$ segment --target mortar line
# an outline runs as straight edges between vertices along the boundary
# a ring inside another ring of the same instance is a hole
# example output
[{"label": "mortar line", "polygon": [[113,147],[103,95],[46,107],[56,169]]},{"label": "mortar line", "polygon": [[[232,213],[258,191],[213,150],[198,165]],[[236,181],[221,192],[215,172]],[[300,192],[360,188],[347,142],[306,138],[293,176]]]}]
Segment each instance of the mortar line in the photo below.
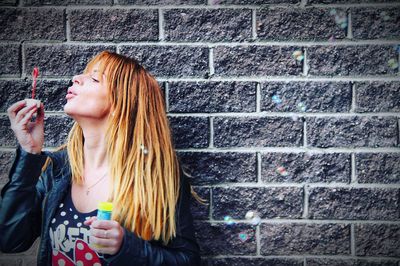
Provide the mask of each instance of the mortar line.
[{"label": "mortar line", "polygon": [[352,256],[356,256],[355,247],[355,231],[354,224],[350,224],[350,242],[351,254]]},{"label": "mortar line", "polygon": [[66,9],[64,12],[65,12],[65,26],[66,42],[68,43],[72,41],[71,38],[71,33],[70,16],[70,11],[69,13]]},{"label": "mortar line", "polygon": [[158,20],[159,36],[159,41],[163,41],[165,40],[164,31],[164,15],[163,10],[164,9],[160,8],[158,10]]},{"label": "mortar line", "polygon": [[356,167],[356,160],[355,153],[351,153],[351,179],[350,183],[353,184],[357,184],[358,182],[357,183]]},{"label": "mortar line", "polygon": [[213,48],[209,48],[209,78],[210,78],[214,75],[215,71],[214,66],[214,50]]},{"label": "mortar line", "polygon": [[257,40],[257,24],[256,9],[252,9],[252,40]]},{"label": "mortar line", "polygon": [[257,82],[256,87],[256,112],[261,112],[261,84],[260,82]]},{"label": "mortar line", "polygon": [[352,22],[351,9],[348,9],[347,12],[347,38],[351,40],[353,39],[353,35]]},{"label": "mortar line", "polygon": [[307,47],[303,48],[303,54],[304,58],[303,61],[303,72],[302,74],[304,77],[308,77],[309,75],[309,68],[310,70],[308,63],[308,59],[307,48],[305,48]]},{"label": "mortar line", "polygon": [[168,114],[169,110],[169,82],[165,82],[165,101],[166,111]]},{"label": "mortar line", "polygon": [[261,238],[260,233],[260,225],[257,225],[256,228],[256,255],[259,256],[261,255],[261,241],[260,236]]},{"label": "mortar line", "polygon": [[210,133],[210,139],[209,148],[214,148],[214,128],[213,124],[214,118],[212,115],[211,117],[209,117]]},{"label": "mortar line", "polygon": [[[19,76],[19,79],[24,79],[26,76],[26,61],[25,48],[25,44],[22,40],[20,47],[19,46],[20,52],[20,57],[21,63],[20,70],[21,72]],[[7,115],[7,113],[6,113],[2,113],[0,114]]]},{"label": "mortar line", "polygon": [[303,210],[302,217],[303,219],[307,219],[309,214],[309,190],[310,186],[307,184],[305,184],[303,188],[304,193],[303,196],[303,205],[304,209]]},{"label": "mortar line", "polygon": [[352,95],[351,104],[350,113],[355,113],[356,109],[357,101],[357,94],[356,92],[357,88],[355,82],[351,82],[351,91]]},{"label": "mortar line", "polygon": [[257,163],[256,167],[257,173],[257,182],[258,184],[262,184],[262,156],[260,152],[257,152],[256,155]]}]

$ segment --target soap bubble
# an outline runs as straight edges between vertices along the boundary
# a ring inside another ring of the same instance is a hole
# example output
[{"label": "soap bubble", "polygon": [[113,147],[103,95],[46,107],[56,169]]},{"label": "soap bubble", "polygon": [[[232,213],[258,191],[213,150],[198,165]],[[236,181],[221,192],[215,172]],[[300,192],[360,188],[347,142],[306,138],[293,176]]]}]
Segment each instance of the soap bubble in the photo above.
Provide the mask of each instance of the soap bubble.
[{"label": "soap bubble", "polygon": [[246,213],[245,218],[247,220],[253,225],[257,226],[259,223],[260,225],[261,219],[259,215],[256,211],[251,210]]},{"label": "soap bubble", "polygon": [[393,69],[399,68],[397,67],[399,66],[395,59],[394,60],[393,58],[388,61],[388,66]]},{"label": "soap bubble", "polygon": [[243,242],[247,241],[248,239],[249,238],[247,233],[245,232],[240,232],[238,235],[239,239]]},{"label": "soap bubble", "polygon": [[382,11],[380,14],[381,18],[385,21],[387,21],[391,19],[391,17],[386,13],[388,12]]},{"label": "soap bubble", "polygon": [[297,107],[299,111],[304,112],[306,111],[306,105],[303,103],[301,102],[297,104]]},{"label": "soap bubble", "polygon": [[279,96],[280,95],[273,95],[272,98],[273,102],[275,102],[277,104],[281,104],[282,102],[282,101]]},{"label": "soap bubble", "polygon": [[292,56],[295,60],[300,61],[301,61],[304,59],[303,52],[301,50],[297,50],[293,52]]},{"label": "soap bubble", "polygon": [[235,221],[231,218],[233,217],[227,216],[224,217],[225,224],[230,225],[236,224],[235,223]]},{"label": "soap bubble", "polygon": [[286,167],[280,166],[276,169],[276,171],[277,173],[283,176],[287,176],[288,174],[288,173],[285,168]]}]

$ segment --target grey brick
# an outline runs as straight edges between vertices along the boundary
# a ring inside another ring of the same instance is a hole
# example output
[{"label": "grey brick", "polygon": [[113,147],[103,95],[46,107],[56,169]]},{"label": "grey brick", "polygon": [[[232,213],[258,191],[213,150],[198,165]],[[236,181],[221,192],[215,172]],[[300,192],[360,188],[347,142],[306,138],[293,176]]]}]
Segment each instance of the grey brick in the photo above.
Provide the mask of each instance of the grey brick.
[{"label": "grey brick", "polygon": [[2,62],[2,66],[0,69],[0,75],[19,75],[21,74],[21,70],[20,66],[21,62],[20,63],[21,59],[20,45],[10,44],[0,44],[0,62]]},{"label": "grey brick", "polygon": [[97,9],[87,9],[83,10],[72,10],[69,15],[69,19],[71,27],[71,40],[96,41],[98,40],[103,41],[154,41],[158,39],[158,14],[157,10],[136,10],[130,9],[126,10],[122,9],[103,10]]},{"label": "grey brick", "polygon": [[392,2],[394,3],[398,1],[399,0],[308,0],[308,4],[343,4],[362,3],[388,3]]},{"label": "grey brick", "polygon": [[22,259],[18,257],[14,256],[6,255],[2,255],[0,252],[0,266],[20,266],[22,263]]},{"label": "grey brick", "polygon": [[208,75],[208,48],[204,47],[171,46],[120,46],[120,53],[126,55],[134,57],[145,67],[156,76],[169,77],[169,76],[182,77],[202,77]]},{"label": "grey brick", "polygon": [[361,153],[356,155],[356,167],[357,181],[360,183],[383,183],[387,184],[396,183],[400,183],[400,153]]},{"label": "grey brick", "polygon": [[[292,153],[262,153],[261,176],[262,182],[343,182],[350,183],[351,167],[349,154],[322,154]],[[288,175],[279,172],[279,167],[284,167]]]},{"label": "grey brick", "polygon": [[256,83],[244,82],[171,82],[169,88],[169,112],[199,112],[203,113],[224,112],[252,112],[256,111]]},{"label": "grey brick", "polygon": [[29,6],[44,6],[48,5],[55,6],[60,6],[81,5],[101,5],[110,6],[113,4],[113,0],[21,0],[19,1],[23,1],[24,5]]},{"label": "grey brick", "polygon": [[298,75],[302,74],[302,63],[297,61],[292,57],[293,52],[302,49],[299,47],[289,47],[267,46],[241,46],[235,47],[219,46],[214,49],[214,62],[215,74],[218,76],[257,76],[280,75]]},{"label": "grey brick", "polygon": [[[351,107],[352,93],[351,84],[347,82],[273,82],[273,81],[262,84],[261,95],[261,111],[286,112],[349,112]],[[277,97],[278,95],[279,99],[276,100],[272,97]]]},{"label": "grey brick", "polygon": [[42,76],[72,76],[81,73],[91,58],[103,50],[116,51],[114,46],[93,45],[89,46],[75,45],[66,45],[54,45],[53,46],[47,45],[43,46],[35,45],[26,45],[26,72],[29,76],[35,66],[39,67],[40,72]]},{"label": "grey brick", "polygon": [[326,148],[327,147],[395,147],[397,144],[397,119],[393,117],[357,117],[335,118],[307,118],[307,128],[308,138],[307,143],[311,146]]},{"label": "grey brick", "polygon": [[382,82],[377,81],[373,82],[362,82],[356,83],[356,112],[400,112],[400,82],[392,81],[394,82]]},{"label": "grey brick", "polygon": [[193,178],[193,183],[200,185],[208,185],[220,183],[256,182],[257,182],[257,175],[256,170],[257,168],[256,153],[234,153],[230,152],[224,153],[186,152],[184,153],[180,153],[182,164],[186,166],[188,171]]},{"label": "grey brick", "polygon": [[312,75],[334,76],[361,75],[396,75],[397,69],[390,68],[388,61],[391,59],[395,59],[397,63],[397,55],[392,46],[388,45],[358,45],[356,46],[321,46],[308,48],[309,67],[310,69],[309,74]]},{"label": "grey brick", "polygon": [[341,258],[336,259],[316,258],[309,258],[311,259],[306,259],[307,263],[307,266],[398,266],[396,260],[376,259],[339,259]]},{"label": "grey brick", "polygon": [[211,0],[212,4],[216,5],[223,4],[238,4],[249,5],[256,4],[260,5],[265,4],[296,4],[301,2],[298,0]]},{"label": "grey brick", "polygon": [[45,136],[44,134],[45,142],[45,146],[50,147],[57,147],[65,143],[70,129],[72,127],[73,121],[72,119],[64,115],[57,115],[55,116],[51,116],[45,117]]},{"label": "grey brick", "polygon": [[225,147],[272,146],[276,146],[280,147],[285,146],[300,146],[302,142],[303,125],[302,121],[293,121],[291,118],[281,117],[217,117],[214,120],[214,145],[217,147]]},{"label": "grey brick", "polygon": [[[237,224],[233,226],[224,224],[210,224],[206,222],[197,222],[195,225],[195,232],[197,241],[200,246],[201,255],[256,255],[256,243],[255,228],[247,224]],[[248,234],[248,240],[242,242],[238,235],[242,233]]]},{"label": "grey brick", "polygon": [[350,255],[350,226],[343,224],[263,224],[260,226],[261,246],[261,255],[298,255],[302,254],[319,255]]},{"label": "grey brick", "polygon": [[[289,40],[326,40],[333,36],[336,39],[344,39],[346,36],[346,28],[342,29],[335,21],[335,17],[331,15],[329,9],[315,8],[299,9],[277,8],[271,8],[258,11],[256,26],[258,39],[265,40],[274,40],[278,41]],[[337,12],[346,12],[346,9],[337,9]]]},{"label": "grey brick", "polygon": [[[64,105],[66,101],[65,98],[67,87],[67,81],[53,81],[43,80],[39,79],[37,83],[36,98],[41,100],[44,105],[46,111],[62,111]],[[32,84],[30,80],[0,80],[0,92],[3,96],[0,100],[0,111],[4,112],[14,103],[20,100],[27,98],[31,98],[31,84]]]},{"label": "grey brick", "polygon": [[206,220],[209,218],[210,206],[210,189],[205,187],[193,187],[194,191],[206,202],[201,203],[197,201],[194,197],[190,197],[191,213],[193,215],[193,219],[198,220]]},{"label": "grey brick", "polygon": [[12,166],[13,160],[14,162],[15,152],[3,151],[1,151],[0,154],[0,184],[5,184],[8,180],[8,176]]},{"label": "grey brick", "polygon": [[241,10],[237,9],[192,9],[175,9],[171,10],[168,10],[164,13],[165,39],[172,41],[243,41],[251,39],[252,35],[252,21],[251,23],[252,14],[251,10],[245,9]]},{"label": "grey brick", "polygon": [[203,261],[202,266],[260,266],[258,265],[267,266],[303,266],[303,261],[302,259],[268,258],[250,258],[236,257],[231,258],[204,258],[204,263]]},{"label": "grey brick", "polygon": [[352,219],[375,220],[400,220],[400,197],[399,199],[400,189],[376,188],[331,188],[317,187],[315,188],[310,188],[309,199],[309,217],[315,219],[338,219],[345,220]]},{"label": "grey brick", "polygon": [[399,25],[400,17],[400,8],[390,7],[392,8],[378,8],[357,8],[351,9],[352,19],[353,34],[353,38],[358,39],[379,39],[383,38],[388,39],[395,39],[400,37],[400,29]]},{"label": "grey brick", "polygon": [[212,194],[213,200],[213,207],[212,214],[214,219],[222,219],[227,215],[237,219],[245,219],[246,213],[250,210],[257,211],[261,218],[300,218],[303,210],[303,189],[295,187],[251,187],[215,187]]},{"label": "grey brick", "polygon": [[173,140],[176,148],[203,148],[208,147],[209,143],[209,123],[208,118],[200,117],[170,117],[169,119],[172,132],[173,136]]},{"label": "grey brick", "polygon": [[355,227],[355,235],[356,255],[361,256],[381,256],[400,257],[400,224],[357,224]]},{"label": "grey brick", "polygon": [[50,8],[40,9],[34,8],[30,9],[12,8],[4,8],[0,10],[0,39],[10,41],[37,40],[66,40],[65,31],[65,22],[64,24],[65,17],[64,10]]},{"label": "grey brick", "polygon": [[203,4],[207,4],[207,0],[118,0],[119,5],[127,5],[131,4],[136,5],[146,5],[144,6],[151,5],[176,5],[180,4],[191,5]]},{"label": "grey brick", "polygon": [[3,146],[16,146],[17,143],[15,138],[13,132],[10,127],[11,125],[7,115],[3,115],[1,116],[0,117],[0,145]]}]

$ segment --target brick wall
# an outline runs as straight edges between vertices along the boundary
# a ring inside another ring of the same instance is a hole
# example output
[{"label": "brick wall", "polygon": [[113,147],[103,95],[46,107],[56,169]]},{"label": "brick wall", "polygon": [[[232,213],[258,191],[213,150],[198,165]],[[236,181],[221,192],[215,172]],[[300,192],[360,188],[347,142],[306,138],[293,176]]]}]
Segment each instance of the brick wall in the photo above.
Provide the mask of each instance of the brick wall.
[{"label": "brick wall", "polygon": [[[168,110],[177,150],[193,177],[192,184],[209,205],[192,204],[204,265],[375,265],[400,266],[400,79],[399,72],[400,18],[400,0],[228,0],[11,0],[0,0],[0,89],[0,143],[1,187],[6,181],[16,142],[10,130],[6,110],[10,104],[29,95],[30,77],[33,66],[38,65],[43,75],[38,84],[38,96],[46,106],[46,148],[51,149],[64,141],[71,122],[62,112],[66,85],[73,75],[81,71],[90,57],[105,49],[136,57],[156,76],[165,91]],[[34,247],[23,254],[1,254],[0,265],[33,265],[36,257]],[[260,224],[254,225],[244,218],[248,210],[256,211],[262,219]],[[236,223],[230,224],[225,221],[226,216],[232,217]]]}]

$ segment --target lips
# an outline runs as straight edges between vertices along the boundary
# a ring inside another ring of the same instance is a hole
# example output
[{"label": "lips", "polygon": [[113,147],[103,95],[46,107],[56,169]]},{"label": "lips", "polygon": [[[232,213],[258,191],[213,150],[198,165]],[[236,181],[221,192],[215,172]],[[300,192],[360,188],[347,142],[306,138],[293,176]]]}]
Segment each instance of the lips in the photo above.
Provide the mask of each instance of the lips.
[{"label": "lips", "polygon": [[64,98],[69,99],[70,99],[76,96],[76,94],[71,86],[70,88],[68,88],[66,97]]}]

